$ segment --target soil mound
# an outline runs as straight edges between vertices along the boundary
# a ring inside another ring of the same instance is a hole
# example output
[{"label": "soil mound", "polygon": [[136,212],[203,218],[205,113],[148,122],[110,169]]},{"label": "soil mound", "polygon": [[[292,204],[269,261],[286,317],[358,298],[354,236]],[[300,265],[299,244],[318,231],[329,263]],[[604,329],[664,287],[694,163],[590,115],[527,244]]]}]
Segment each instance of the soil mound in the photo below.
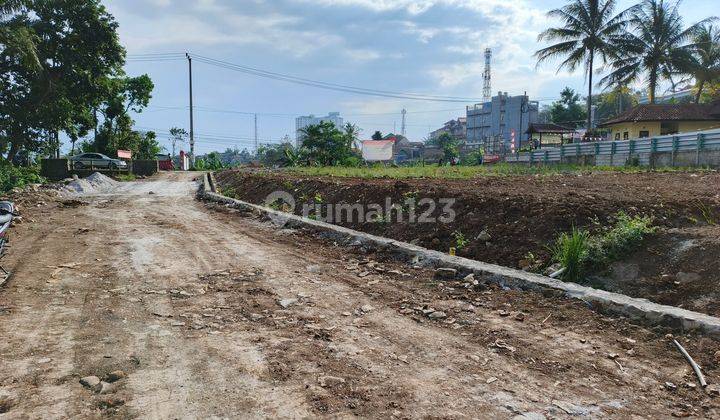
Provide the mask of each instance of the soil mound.
[{"label": "soil mound", "polygon": [[118,182],[109,177],[98,172],[96,172],[87,177],[74,180],[68,183],[63,187],[62,192],[69,194],[89,194],[107,192],[118,186]]}]

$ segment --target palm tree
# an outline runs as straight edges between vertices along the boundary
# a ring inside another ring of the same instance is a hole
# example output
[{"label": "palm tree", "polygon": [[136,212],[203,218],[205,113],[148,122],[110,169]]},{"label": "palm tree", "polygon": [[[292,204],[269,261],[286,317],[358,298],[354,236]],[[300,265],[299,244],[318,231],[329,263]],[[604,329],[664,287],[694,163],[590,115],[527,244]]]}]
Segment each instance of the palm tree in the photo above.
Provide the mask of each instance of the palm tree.
[{"label": "palm tree", "polygon": [[680,1],[644,0],[633,10],[630,22],[633,29],[620,43],[619,48],[620,52],[611,65],[613,71],[600,82],[606,85],[628,84],[642,80],[646,82],[650,103],[655,103],[658,86],[661,80],[667,80],[691,67],[693,62],[692,51],[687,44],[705,23],[715,19],[709,18],[684,29],[679,10]]},{"label": "palm tree", "polygon": [[562,27],[548,29],[539,35],[538,41],[558,41],[553,45],[541,49],[535,53],[539,64],[553,58],[566,57],[559,66],[558,71],[564,68],[572,72],[580,66],[584,66],[588,84],[587,109],[587,128],[591,129],[591,112],[594,68],[596,59],[600,59],[603,65],[615,57],[615,46],[623,37],[628,22],[627,17],[633,9],[633,7],[613,16],[616,5],[616,0],[574,0],[562,8],[549,11],[547,17],[560,19],[563,23]]},{"label": "palm tree", "polygon": [[37,53],[36,43],[37,37],[26,27],[22,23],[13,21],[12,16],[25,10],[25,1],[21,0],[0,0],[0,42],[7,51],[17,54],[25,65],[34,70],[39,70],[41,66]]},{"label": "palm tree", "polygon": [[695,60],[689,72],[688,73],[695,79],[697,92],[695,98],[695,103],[699,103],[705,84],[720,79],[720,29],[711,25],[701,25],[696,33],[693,34],[693,44],[689,47],[693,52]]}]

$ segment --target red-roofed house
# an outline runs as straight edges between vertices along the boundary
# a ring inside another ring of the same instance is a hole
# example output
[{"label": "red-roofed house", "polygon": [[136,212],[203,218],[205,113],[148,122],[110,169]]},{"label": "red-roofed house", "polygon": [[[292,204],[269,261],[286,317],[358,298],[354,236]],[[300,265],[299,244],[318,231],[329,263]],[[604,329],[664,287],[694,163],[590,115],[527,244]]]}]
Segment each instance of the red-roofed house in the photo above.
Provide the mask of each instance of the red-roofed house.
[{"label": "red-roofed house", "polygon": [[598,125],[611,130],[611,139],[620,140],[650,137],[673,134],[691,132],[716,128],[720,128],[720,100],[710,104],[651,104],[639,105],[615,118]]}]

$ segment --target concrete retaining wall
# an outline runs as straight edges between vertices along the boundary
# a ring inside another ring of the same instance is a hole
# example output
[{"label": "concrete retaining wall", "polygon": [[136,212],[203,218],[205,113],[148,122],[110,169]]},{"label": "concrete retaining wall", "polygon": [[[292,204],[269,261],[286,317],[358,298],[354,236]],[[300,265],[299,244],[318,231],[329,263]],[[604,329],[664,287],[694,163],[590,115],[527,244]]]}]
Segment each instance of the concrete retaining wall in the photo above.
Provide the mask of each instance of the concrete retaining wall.
[{"label": "concrete retaining wall", "polygon": [[51,180],[61,180],[69,177],[70,173],[68,159],[41,159],[41,175]]},{"label": "concrete retaining wall", "polygon": [[132,173],[136,175],[149,176],[153,175],[159,171],[159,164],[157,160],[132,160]]},{"label": "concrete retaining wall", "polygon": [[664,326],[678,331],[697,330],[713,336],[720,337],[720,318],[675,307],[653,303],[647,300],[591,288],[550,278],[527,272],[450,255],[409,244],[298,216],[223,196],[214,191],[215,182],[211,174],[206,174],[198,193],[201,198],[269,216],[290,227],[306,227],[324,232],[340,243],[369,245],[386,251],[411,261],[427,266],[455,268],[463,275],[473,273],[478,280],[495,283],[505,288],[536,291],[545,294],[558,294],[581,300],[598,312],[624,316],[637,323],[652,326]]},{"label": "concrete retaining wall", "polygon": [[714,150],[710,151],[706,150],[699,154],[695,151],[686,151],[671,153],[673,152],[658,152],[650,154],[648,159],[650,166],[658,167],[665,166],[690,167],[696,166],[716,168],[720,168],[720,150]]}]

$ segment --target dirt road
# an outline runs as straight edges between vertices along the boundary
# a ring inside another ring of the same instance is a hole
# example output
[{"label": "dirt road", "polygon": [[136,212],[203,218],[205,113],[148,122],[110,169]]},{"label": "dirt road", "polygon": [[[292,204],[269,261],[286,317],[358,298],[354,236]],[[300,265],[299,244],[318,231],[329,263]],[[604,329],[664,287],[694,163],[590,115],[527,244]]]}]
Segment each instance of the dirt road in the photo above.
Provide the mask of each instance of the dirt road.
[{"label": "dirt road", "polygon": [[[466,289],[460,281],[437,282],[430,272],[386,260],[383,255],[340,249],[303,231],[280,230],[252,217],[195,201],[192,174],[166,174],[153,179],[123,184],[110,193],[81,197],[82,203],[60,200],[24,209],[25,222],[15,228],[14,245],[5,263],[15,274],[0,293],[0,418],[305,418],[309,417],[442,418],[561,418],[577,416],[631,418],[679,416],[719,417],[718,399],[696,386],[692,372],[665,337],[665,331],[652,331],[595,314],[576,301],[512,291]],[[706,337],[691,336],[679,338],[703,366],[711,384],[720,381],[720,370],[712,359],[719,343]],[[93,375],[103,379],[118,369],[127,374],[100,394],[80,384],[80,378]]]}]

